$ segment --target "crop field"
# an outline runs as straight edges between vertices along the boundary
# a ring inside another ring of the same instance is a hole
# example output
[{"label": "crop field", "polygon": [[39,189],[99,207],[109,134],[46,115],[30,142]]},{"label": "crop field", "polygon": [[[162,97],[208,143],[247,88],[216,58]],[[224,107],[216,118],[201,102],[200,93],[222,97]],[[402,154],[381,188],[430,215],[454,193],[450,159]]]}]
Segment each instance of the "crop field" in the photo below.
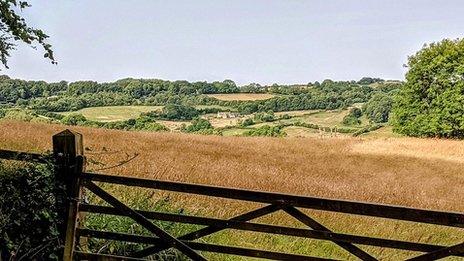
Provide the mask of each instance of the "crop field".
[{"label": "crop field", "polygon": [[232,93],[230,94],[208,94],[207,96],[218,99],[218,100],[231,101],[243,101],[264,100],[272,98],[276,95],[274,95],[265,93]]},{"label": "crop field", "polygon": [[[77,127],[71,127],[84,135],[87,156],[95,161],[105,162],[110,166],[135,153],[140,155],[130,162],[104,172],[111,174],[252,189],[322,197],[384,203],[422,208],[464,212],[464,182],[464,142],[452,140],[401,138],[364,139],[347,137],[339,139],[301,138],[227,137],[165,133],[133,132]],[[381,219],[374,219],[349,215],[330,214],[319,211],[305,211],[333,231],[404,240],[417,240],[421,242],[448,245],[459,243],[464,236],[464,232],[457,229]],[[349,259],[347,253],[332,243],[288,237],[224,231],[204,239],[216,243],[233,245],[343,259]],[[51,148],[51,135],[70,126],[12,121],[0,121],[0,148],[27,151],[43,152]],[[258,206],[253,204],[172,193],[170,198],[173,205],[187,212],[212,217],[230,217]],[[360,246],[382,260],[396,260],[418,254],[405,251],[393,252],[372,247]],[[299,226],[297,222],[280,212],[257,221],[277,224]],[[107,187],[108,191],[124,200],[134,199],[135,195],[131,189],[115,186]],[[140,196],[139,201],[150,200],[163,194],[152,194],[146,197]],[[207,256],[215,260],[225,260],[224,256],[211,254]],[[86,170],[94,170],[100,166],[90,164]],[[240,260],[232,256],[229,260]]]},{"label": "crop field", "polygon": [[82,109],[77,111],[69,112],[64,112],[60,114],[66,115],[74,113],[79,113],[85,116],[87,119],[96,121],[105,122],[125,120],[132,118],[136,118],[143,112],[147,112],[156,110],[160,110],[163,106],[108,106],[104,107],[91,107]]}]

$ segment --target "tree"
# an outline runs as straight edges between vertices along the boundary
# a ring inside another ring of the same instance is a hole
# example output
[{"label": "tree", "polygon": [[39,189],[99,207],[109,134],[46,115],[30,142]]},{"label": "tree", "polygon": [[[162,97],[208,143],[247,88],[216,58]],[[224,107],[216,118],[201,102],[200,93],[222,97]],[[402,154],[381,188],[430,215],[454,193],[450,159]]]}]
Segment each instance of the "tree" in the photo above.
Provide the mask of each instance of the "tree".
[{"label": "tree", "polygon": [[379,78],[364,77],[360,79],[357,83],[363,85],[367,85],[378,82],[384,82],[384,80]]},{"label": "tree", "polygon": [[16,0],[0,0],[0,59],[3,65],[8,69],[7,61],[10,56],[10,52],[15,49],[16,42],[22,42],[36,48],[35,44],[42,46],[45,52],[44,57],[49,59],[54,65],[56,62],[53,55],[52,46],[45,41],[49,37],[42,30],[33,28],[28,26],[24,18],[19,15],[18,12],[30,6],[26,1]]},{"label": "tree", "polygon": [[358,119],[362,116],[362,112],[361,109],[355,107],[355,108],[350,109],[349,113],[343,118],[343,124],[348,125],[357,125],[361,123],[360,119]]},{"label": "tree", "polygon": [[167,104],[162,110],[160,117],[169,120],[190,120],[198,116],[199,112],[194,108],[190,106],[178,104]]},{"label": "tree", "polygon": [[363,105],[363,112],[370,121],[376,123],[381,123],[389,121],[389,117],[392,107],[393,99],[390,95],[380,92],[375,94],[371,98],[367,103]]},{"label": "tree", "polygon": [[61,119],[61,123],[68,125],[81,125],[85,124],[87,120],[85,116],[81,114],[75,113],[73,113],[66,116]]},{"label": "tree", "polygon": [[183,131],[191,133],[200,132],[207,130],[212,130],[213,128],[213,127],[209,121],[205,119],[200,118],[196,118],[191,121],[191,125],[187,126],[188,127],[183,128]]},{"label": "tree", "polygon": [[411,136],[445,137],[452,138],[464,138],[464,39],[460,39],[452,40],[446,39],[439,42],[426,45],[414,55],[408,58],[408,64],[409,70],[406,75],[406,82],[396,96],[393,111],[392,122],[395,132]]}]

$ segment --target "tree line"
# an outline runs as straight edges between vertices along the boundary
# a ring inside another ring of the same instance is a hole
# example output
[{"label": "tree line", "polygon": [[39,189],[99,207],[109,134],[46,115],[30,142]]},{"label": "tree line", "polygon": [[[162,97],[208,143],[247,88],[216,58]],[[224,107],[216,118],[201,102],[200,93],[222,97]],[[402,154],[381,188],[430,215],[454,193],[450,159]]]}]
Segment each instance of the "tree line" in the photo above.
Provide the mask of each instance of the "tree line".
[{"label": "tree line", "polygon": [[[256,89],[250,89],[248,85],[239,87],[231,80],[218,81],[210,83],[206,82],[170,81],[155,79],[134,79],[128,78],[109,83],[100,83],[92,81],[81,81],[69,83],[64,81],[53,83],[49,83],[42,81],[28,81],[12,79],[6,76],[0,76],[0,104],[23,107],[36,110],[57,112],[68,111],[73,111],[88,107],[127,105],[162,105],[173,104],[194,106],[195,105],[218,105],[231,107],[243,114],[248,114],[263,111],[283,111],[317,109],[335,109],[347,107],[355,103],[367,102],[374,93],[387,93],[400,87],[401,83],[384,83],[375,88],[368,85],[362,85],[354,81],[339,81],[325,80],[321,83],[317,82],[304,85],[287,85],[255,86]],[[275,97],[267,100],[257,101],[223,101],[210,97],[204,94],[223,93],[239,93],[237,92],[273,93]]]}]

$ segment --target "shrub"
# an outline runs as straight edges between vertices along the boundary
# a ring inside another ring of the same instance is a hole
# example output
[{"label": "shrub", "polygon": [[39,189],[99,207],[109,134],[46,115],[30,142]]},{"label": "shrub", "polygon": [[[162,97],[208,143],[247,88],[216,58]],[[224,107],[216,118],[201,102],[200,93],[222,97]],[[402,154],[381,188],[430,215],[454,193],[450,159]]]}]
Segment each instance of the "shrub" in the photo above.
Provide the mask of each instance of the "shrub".
[{"label": "shrub", "polygon": [[55,180],[51,165],[35,164],[8,164],[0,162],[0,259],[5,260],[18,260],[22,259],[27,260],[57,260],[59,255],[59,249],[62,244],[59,239],[59,228],[63,226],[64,216],[58,215],[58,213],[63,213],[64,205],[64,194],[61,185]]},{"label": "shrub", "polygon": [[249,118],[246,118],[246,119],[242,121],[239,125],[242,127],[246,127],[254,124],[254,123],[253,119]]},{"label": "shrub", "polygon": [[68,125],[74,125],[72,126],[79,125],[83,125],[85,124],[87,120],[85,116],[81,114],[76,113],[72,113],[72,114],[67,115],[60,120],[61,122],[62,123]]},{"label": "shrub", "polygon": [[354,137],[358,136],[362,134],[370,132],[378,129],[384,126],[381,124],[373,124],[368,126],[367,126],[356,131],[353,134]]},{"label": "shrub", "polygon": [[281,137],[286,136],[286,133],[283,131],[281,126],[273,126],[265,125],[258,128],[254,129],[248,131],[243,134],[245,136],[260,136],[277,137]]},{"label": "shrub", "polygon": [[5,112],[4,118],[7,119],[15,120],[26,121],[28,122],[32,120],[35,116],[29,111],[18,109],[12,109]]},{"label": "shrub", "polygon": [[274,112],[273,111],[269,111],[267,112],[263,112],[257,113],[254,115],[254,119],[259,122],[271,122],[275,120]]},{"label": "shrub", "polygon": [[165,131],[169,131],[169,129],[165,126],[162,124],[155,122],[149,122],[151,123],[147,123],[143,126],[144,127],[138,130],[152,131],[156,132]]},{"label": "shrub", "polygon": [[343,124],[348,125],[359,125],[361,122],[359,118],[360,116],[361,118],[362,113],[361,109],[357,108],[352,108],[348,114],[343,118]]},{"label": "shrub", "polygon": [[205,134],[210,134],[207,132],[211,132],[212,129],[213,131],[213,127],[209,121],[205,119],[200,118],[196,118],[192,120],[191,125],[182,128],[182,129],[184,132],[193,133],[201,131]]}]

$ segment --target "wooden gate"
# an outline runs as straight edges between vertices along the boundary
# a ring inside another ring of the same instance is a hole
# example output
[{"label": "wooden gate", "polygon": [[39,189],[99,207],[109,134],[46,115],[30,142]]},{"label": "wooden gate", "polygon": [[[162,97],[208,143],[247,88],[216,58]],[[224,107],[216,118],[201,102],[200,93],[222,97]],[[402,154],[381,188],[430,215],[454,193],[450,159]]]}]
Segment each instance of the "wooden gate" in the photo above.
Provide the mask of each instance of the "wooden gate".
[{"label": "wooden gate", "polygon": [[[451,256],[464,257],[464,242],[451,246],[437,245],[333,232],[300,209],[309,209],[430,224],[460,228],[464,228],[464,213],[445,212],[378,204],[321,198],[212,186],[128,177],[85,172],[82,135],[67,130],[53,136],[53,146],[57,175],[66,177],[70,198],[69,204],[65,246],[63,260],[144,260],[151,255],[170,248],[175,248],[193,260],[206,260],[201,252],[210,252],[277,260],[334,260],[315,257],[199,242],[198,239],[226,229],[230,229],[331,241],[361,260],[378,260],[373,256],[356,245],[363,245],[420,252],[417,256],[409,260],[434,260]],[[266,204],[264,206],[228,219],[224,219],[151,211],[142,211],[131,208],[98,185],[102,183],[106,183],[199,195]],[[152,236],[101,231],[83,227],[79,217],[84,213],[95,213],[105,215],[115,215],[128,217],[152,233]],[[78,251],[76,245],[82,238],[95,238],[145,244],[150,246],[127,257],[107,255]],[[305,225],[307,229],[256,223],[250,221],[278,211],[283,212]],[[175,237],[154,224],[151,220],[167,221],[206,226],[196,231]],[[7,151],[0,151],[0,159],[32,160],[40,161],[40,155]],[[82,201],[82,193],[84,189],[90,191],[110,205],[108,206],[86,204]]]}]

